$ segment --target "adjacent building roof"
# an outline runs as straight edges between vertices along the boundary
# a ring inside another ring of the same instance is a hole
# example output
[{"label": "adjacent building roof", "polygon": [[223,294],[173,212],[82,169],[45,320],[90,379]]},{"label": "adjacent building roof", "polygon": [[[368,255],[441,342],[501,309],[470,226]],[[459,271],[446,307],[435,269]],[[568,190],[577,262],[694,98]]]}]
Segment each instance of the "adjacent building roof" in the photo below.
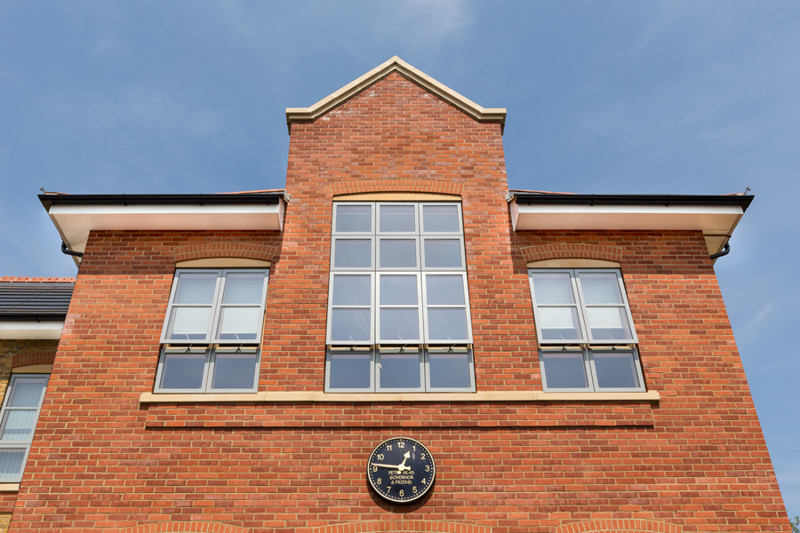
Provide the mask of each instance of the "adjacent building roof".
[{"label": "adjacent building roof", "polygon": [[394,56],[387,61],[309,107],[301,108],[286,108],[287,125],[291,134],[291,125],[295,122],[305,122],[312,121],[318,118],[393,72],[398,73],[480,122],[488,122],[501,124],[501,129],[505,125],[506,113],[506,108],[485,108],[472,101],[410,65],[398,57]]},{"label": "adjacent building roof", "polygon": [[67,313],[74,286],[74,278],[0,277],[0,339],[58,339]]},{"label": "adjacent building roof", "polygon": [[693,230],[702,231],[710,254],[717,254],[724,248],[743,214],[753,199],[752,195],[739,194],[723,195],[708,195],[576,194],[535,191],[510,191],[509,196],[514,230]]},{"label": "adjacent building roof", "polygon": [[74,195],[49,192],[38,196],[67,247],[74,252],[83,252],[91,230],[282,230],[283,216],[287,199],[283,190],[266,190],[231,193],[203,194],[82,194]]}]

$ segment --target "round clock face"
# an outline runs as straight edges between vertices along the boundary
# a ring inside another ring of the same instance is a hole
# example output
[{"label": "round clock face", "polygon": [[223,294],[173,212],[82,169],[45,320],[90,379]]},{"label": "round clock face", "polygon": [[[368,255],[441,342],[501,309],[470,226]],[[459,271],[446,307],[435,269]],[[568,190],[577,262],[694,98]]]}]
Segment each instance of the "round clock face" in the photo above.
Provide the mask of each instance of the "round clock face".
[{"label": "round clock face", "polygon": [[403,437],[395,437],[381,443],[372,451],[367,464],[367,476],[370,483],[375,492],[385,499],[395,503],[406,503],[414,501],[422,497],[430,490],[435,478],[435,464],[432,456],[426,447],[414,439]]}]

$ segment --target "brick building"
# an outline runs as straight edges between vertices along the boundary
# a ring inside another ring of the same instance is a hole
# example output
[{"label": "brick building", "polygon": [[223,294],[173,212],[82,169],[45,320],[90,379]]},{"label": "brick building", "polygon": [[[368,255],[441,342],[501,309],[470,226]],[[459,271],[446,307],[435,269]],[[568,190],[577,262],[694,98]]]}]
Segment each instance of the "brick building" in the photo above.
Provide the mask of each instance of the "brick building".
[{"label": "brick building", "polygon": [[[80,268],[22,479],[6,484],[2,500],[11,531],[170,532],[174,531],[347,533],[380,531],[606,533],[768,532],[790,529],[712,265],[752,199],[743,195],[580,195],[508,190],[502,142],[505,110],[483,108],[395,57],[311,107],[287,109],[290,143],[285,190],[204,195],[43,195],[39,197]],[[52,340],[23,350],[53,352]],[[3,424],[13,410],[5,402]]]}]

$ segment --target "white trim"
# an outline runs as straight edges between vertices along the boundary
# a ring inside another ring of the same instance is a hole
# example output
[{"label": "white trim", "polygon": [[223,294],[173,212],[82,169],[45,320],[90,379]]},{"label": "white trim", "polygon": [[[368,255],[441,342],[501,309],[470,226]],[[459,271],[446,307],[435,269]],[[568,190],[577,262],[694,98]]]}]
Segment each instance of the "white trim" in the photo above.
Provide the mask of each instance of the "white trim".
[{"label": "white trim", "polygon": [[393,72],[398,72],[418,85],[480,122],[494,122],[504,126],[506,115],[506,108],[484,108],[410,65],[396,55],[390,59],[309,107],[286,108],[286,115],[287,123],[291,133],[291,124],[298,121],[309,121],[314,120],[330,111],[350,98]]},{"label": "white trim", "polygon": [[0,339],[52,340],[59,340],[64,326],[64,321],[47,321],[43,322],[27,321],[0,321]]},{"label": "white trim", "polygon": [[90,230],[271,230],[282,231],[283,217],[285,202],[282,200],[275,204],[190,205],[51,205],[48,211],[50,217],[64,241],[72,251],[84,252]]},{"label": "white trim", "polygon": [[665,206],[643,205],[626,205],[544,204],[531,205],[518,203],[513,199],[510,204],[514,231],[535,230],[685,230],[703,231],[710,254],[721,250],[727,240],[732,234],[744,212],[740,205],[722,206],[708,205],[696,206],[674,205]]}]

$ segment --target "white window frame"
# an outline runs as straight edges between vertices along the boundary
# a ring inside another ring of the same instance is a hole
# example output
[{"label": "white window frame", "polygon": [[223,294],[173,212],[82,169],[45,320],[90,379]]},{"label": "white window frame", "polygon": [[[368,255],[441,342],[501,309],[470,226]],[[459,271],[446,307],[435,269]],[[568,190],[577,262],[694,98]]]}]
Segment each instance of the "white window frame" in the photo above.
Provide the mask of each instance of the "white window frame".
[{"label": "white window frame", "polygon": [[[623,279],[620,269],[563,268],[529,268],[528,273],[538,340],[540,346],[539,359],[543,390],[547,392],[642,392],[646,390],[637,344],[638,340]],[[546,355],[560,352],[580,353],[582,357],[586,387],[580,388],[554,387],[548,385],[544,359]],[[638,384],[633,387],[603,387],[599,382],[595,361],[595,354],[615,352],[631,354],[634,367],[634,377]],[[588,323],[587,310],[592,307],[611,307],[624,308],[624,312],[630,331],[630,336],[623,339],[594,339]],[[576,311],[580,337],[571,339],[545,339],[541,328],[540,309],[548,307],[573,307]],[[536,299],[533,276],[537,273],[550,273],[569,274],[574,304],[539,304]],[[579,277],[584,273],[608,273],[616,276],[622,303],[601,305],[597,304],[587,304]]]},{"label": "white window frame", "polygon": [[21,481],[23,476],[39,416],[40,416],[43,402],[49,380],[49,374],[12,374],[8,384],[0,413],[0,435],[4,431],[8,416],[11,412],[18,411],[29,411],[34,410],[32,407],[12,407],[8,405],[9,401],[13,394],[14,388],[18,380],[32,379],[43,380],[45,384],[36,407],[35,406],[35,421],[30,435],[30,439],[0,441],[0,450],[15,450],[24,451],[23,461],[19,473],[16,475],[0,481],[4,483],[17,483]]},{"label": "white window frame", "polygon": [[[261,358],[261,351],[256,345],[249,345],[233,346],[229,345],[196,347],[189,345],[170,345],[162,348],[158,364],[154,392],[159,393],[237,393],[256,392],[258,383]],[[249,387],[244,388],[214,388],[213,384],[216,367],[217,354],[237,353],[255,354],[255,368],[253,380]],[[197,354],[203,354],[205,358],[201,385],[196,388],[166,388],[161,385],[164,375],[165,358],[170,354],[182,354],[180,353]]]},{"label": "white window frame", "polygon": [[[375,202],[337,202],[333,204],[331,228],[332,232],[326,339],[325,392],[412,392],[453,391],[466,392],[475,390],[474,361],[472,355],[472,334],[461,203],[452,202],[400,202],[379,201]],[[348,306],[334,305],[333,298],[336,277],[346,275],[362,275],[371,274],[370,340],[333,339],[332,332],[334,310]],[[430,385],[429,350],[451,349],[454,345],[465,345],[464,349],[468,355],[470,382],[469,387],[435,388]],[[404,388],[386,388],[380,386],[381,354],[412,348],[418,350],[420,366],[420,383],[418,387]],[[332,356],[349,351],[370,350],[370,387],[347,388],[331,386],[331,374]],[[411,339],[394,339],[381,337],[381,310],[407,308],[417,310],[419,337]],[[430,339],[428,320],[429,309],[463,309],[466,322],[466,337],[457,339]],[[371,267],[336,267],[337,240],[348,238],[371,238],[373,258]],[[382,276],[415,276],[417,285],[417,305],[385,304],[381,301],[380,289]],[[427,300],[427,276],[450,275],[460,277],[463,285],[464,303],[428,305]],[[460,265],[456,267],[426,267],[423,248],[425,239],[446,239],[458,241],[460,250]],[[416,257],[416,267],[402,267],[381,264],[381,242],[398,239],[413,240]],[[342,206],[371,206],[371,233],[337,231],[336,227],[339,210]],[[445,206],[456,209],[458,229],[451,231],[425,231],[423,213],[426,206]],[[381,227],[380,218],[383,209],[388,206],[413,206],[414,231],[387,231]]]}]

